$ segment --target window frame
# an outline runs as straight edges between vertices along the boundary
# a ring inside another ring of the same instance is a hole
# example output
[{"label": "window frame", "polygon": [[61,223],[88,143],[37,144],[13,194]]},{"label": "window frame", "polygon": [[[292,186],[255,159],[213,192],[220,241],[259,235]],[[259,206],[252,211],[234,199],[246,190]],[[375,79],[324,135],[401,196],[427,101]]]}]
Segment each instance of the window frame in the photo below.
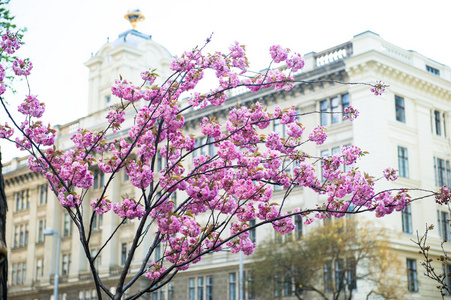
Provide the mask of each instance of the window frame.
[{"label": "window frame", "polygon": [[230,274],[229,272],[229,280],[228,284],[229,300],[237,300],[237,282],[236,277],[237,277],[235,272],[231,272]]},{"label": "window frame", "polygon": [[395,95],[395,115],[396,121],[403,123],[406,123],[405,108],[405,100],[404,98],[397,95]]},{"label": "window frame", "polygon": [[409,178],[409,172],[408,153],[408,148],[400,146],[398,146],[398,165],[399,175],[400,177]]},{"label": "window frame", "polygon": [[407,258],[406,260],[407,274],[407,287],[409,292],[418,292],[418,284],[417,267],[416,260],[414,259]]},{"label": "window frame", "polygon": [[409,204],[401,211],[402,225],[402,229],[403,233],[410,234],[414,233],[413,232],[412,225],[412,209],[410,204]]}]

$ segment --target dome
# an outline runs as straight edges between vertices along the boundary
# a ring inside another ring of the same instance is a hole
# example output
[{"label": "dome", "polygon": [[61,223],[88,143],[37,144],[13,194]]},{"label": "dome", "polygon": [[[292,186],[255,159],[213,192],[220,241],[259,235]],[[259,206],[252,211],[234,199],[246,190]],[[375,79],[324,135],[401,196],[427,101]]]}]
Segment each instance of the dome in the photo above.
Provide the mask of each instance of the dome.
[{"label": "dome", "polygon": [[112,43],[113,46],[117,46],[124,43],[130,45],[137,46],[143,42],[150,40],[151,40],[151,35],[149,35],[145,34],[133,29],[131,29],[119,34],[119,35],[117,39]]}]

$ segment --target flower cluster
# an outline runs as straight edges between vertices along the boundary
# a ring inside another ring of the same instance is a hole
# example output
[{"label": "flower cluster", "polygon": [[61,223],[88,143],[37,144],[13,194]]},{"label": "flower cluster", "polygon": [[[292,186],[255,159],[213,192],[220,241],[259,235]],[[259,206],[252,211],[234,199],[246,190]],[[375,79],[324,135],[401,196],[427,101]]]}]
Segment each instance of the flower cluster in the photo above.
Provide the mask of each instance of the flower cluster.
[{"label": "flower cluster", "polygon": [[155,81],[158,75],[154,72],[157,70],[153,69],[155,70],[149,70],[141,72],[141,78],[148,84],[153,84]]},{"label": "flower cluster", "polygon": [[4,138],[9,139],[14,133],[14,129],[9,126],[8,123],[5,123],[5,125],[1,125],[0,123],[0,138]]},{"label": "flower cluster", "polygon": [[157,262],[152,261],[151,263],[151,267],[148,268],[145,274],[146,278],[147,278],[150,280],[155,280],[160,278],[161,276],[166,270],[164,266],[164,265],[156,263]]},{"label": "flower cluster", "polygon": [[145,212],[142,207],[142,205],[138,204],[132,199],[124,199],[121,204],[115,203],[113,205],[113,210],[119,217],[124,218],[132,219],[136,218],[140,219],[144,216]]},{"label": "flower cluster", "polygon": [[450,201],[451,197],[451,193],[448,187],[447,186],[443,186],[442,188],[441,186],[438,193],[436,193],[435,199],[438,204],[443,204],[447,205]]},{"label": "flower cluster", "polygon": [[326,130],[326,128],[322,126],[317,126],[309,135],[309,140],[313,142],[316,142],[317,145],[319,145],[323,144],[327,137]]},{"label": "flower cluster", "polygon": [[270,47],[270,54],[275,63],[279,63],[284,61],[287,60],[289,51],[291,51],[287,48],[283,48],[279,45],[274,45]]},{"label": "flower cluster", "polygon": [[383,172],[383,174],[387,181],[395,181],[398,177],[398,171],[392,168],[386,168]]},{"label": "flower cluster", "polygon": [[18,76],[26,76],[30,75],[30,73],[33,67],[33,65],[29,59],[20,59],[16,58],[12,65],[14,73]]},{"label": "flower cluster", "polygon": [[375,94],[373,95],[379,96],[377,95],[382,95],[385,90],[386,86],[382,81],[377,81],[376,84],[372,85],[370,89],[371,92]]},{"label": "flower cluster", "polygon": [[358,117],[359,113],[359,111],[352,106],[349,106],[344,109],[343,121],[344,120],[348,120],[353,121]]},{"label": "flower cluster", "polygon": [[25,115],[29,115],[33,117],[38,118],[42,117],[42,116],[45,111],[45,107],[44,103],[40,102],[34,95],[28,95],[25,99],[20,105],[18,109],[19,112]]},{"label": "flower cluster", "polygon": [[96,200],[92,200],[90,204],[94,209],[94,211],[98,214],[103,214],[108,212],[111,208],[111,201],[105,198],[103,198],[100,200],[97,198]]},{"label": "flower cluster", "polygon": [[14,54],[20,47],[22,43],[22,42],[18,34],[7,31],[6,34],[2,35],[2,40],[0,44],[1,49],[6,52],[9,54]]}]

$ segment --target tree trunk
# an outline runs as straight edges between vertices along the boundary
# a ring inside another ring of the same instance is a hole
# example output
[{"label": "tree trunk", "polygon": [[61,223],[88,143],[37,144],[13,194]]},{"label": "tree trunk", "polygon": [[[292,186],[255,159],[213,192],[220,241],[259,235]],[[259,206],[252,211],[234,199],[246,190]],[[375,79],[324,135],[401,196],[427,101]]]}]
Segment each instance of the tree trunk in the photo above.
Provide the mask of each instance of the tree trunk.
[{"label": "tree trunk", "polygon": [[2,155],[0,150],[0,295],[1,299],[7,299],[8,266],[6,242],[5,233],[6,222],[7,202],[5,190],[5,186],[2,171]]}]

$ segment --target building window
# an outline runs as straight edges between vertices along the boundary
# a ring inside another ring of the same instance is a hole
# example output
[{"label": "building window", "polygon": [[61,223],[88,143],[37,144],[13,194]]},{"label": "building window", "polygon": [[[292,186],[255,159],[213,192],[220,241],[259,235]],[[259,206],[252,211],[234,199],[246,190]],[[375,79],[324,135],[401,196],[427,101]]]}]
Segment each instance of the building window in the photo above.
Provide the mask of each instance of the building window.
[{"label": "building window", "polygon": [[15,193],[16,203],[16,211],[20,211],[23,210],[28,209],[30,205],[29,196],[29,190],[27,189]]},{"label": "building window", "polygon": [[[254,229],[249,230],[249,237],[252,241],[253,242],[255,243],[256,241],[256,228],[252,228]],[[256,220],[254,219],[250,221],[249,222],[249,226],[251,227],[256,225]]]},{"label": "building window", "polygon": [[102,229],[103,221],[103,214],[100,214],[94,213],[93,218],[93,230],[97,230]]},{"label": "building window", "polygon": [[328,100],[324,100],[320,102],[320,124],[321,126],[325,126],[328,125],[328,117],[329,119],[328,112]]},{"label": "building window", "polygon": [[357,280],[356,265],[357,267],[356,259],[353,257],[351,257],[347,259],[347,275],[346,273],[348,288],[350,290],[356,290],[357,288]]},{"label": "building window", "polygon": [[154,250],[155,252],[155,260],[156,262],[160,260],[161,258],[161,242],[157,242],[159,243],[155,246]]},{"label": "building window", "polygon": [[438,186],[442,186],[447,185],[448,187],[451,186],[451,177],[450,164],[449,160],[446,160],[434,157],[434,165],[435,181],[435,185]]},{"label": "building window", "polygon": [[440,70],[437,69],[430,66],[426,65],[426,71],[433,74],[437,76],[440,76]]},{"label": "building window", "polygon": [[48,191],[48,185],[46,184],[42,185],[41,185],[38,187],[40,195],[39,202],[40,205],[43,205],[47,203]]},{"label": "building window", "polygon": [[189,300],[195,300],[195,278],[189,278]]},{"label": "building window", "polygon": [[11,285],[21,285],[26,283],[26,266],[27,266],[26,262],[20,262],[22,263],[18,263],[12,264],[11,281]]},{"label": "building window", "polygon": [[412,234],[412,219],[411,206],[409,203],[402,211],[401,213],[402,217],[402,227],[403,233]]},{"label": "building window", "polygon": [[198,296],[197,299],[200,300],[204,300],[204,278],[202,277],[198,277],[197,295]]},{"label": "building window", "polygon": [[[445,283],[447,287],[451,287],[451,265],[445,264],[442,265],[443,270],[443,274],[444,282]],[[443,289],[443,291],[446,295],[450,295],[450,294],[447,289]]]},{"label": "building window", "polygon": [[292,286],[292,278],[290,274],[286,274],[284,278],[283,285],[283,296],[287,297],[292,296],[292,291],[293,293]]},{"label": "building window", "polygon": [[295,222],[296,230],[295,228],[296,235],[296,239],[298,240],[302,238],[303,228],[303,223],[302,216],[300,215],[295,215]]},{"label": "building window", "polygon": [[331,292],[335,289],[335,291],[342,290],[345,288],[348,290],[356,290],[357,286],[356,267],[356,261],[354,257],[350,257],[345,260],[343,259],[339,259],[327,261],[324,266],[324,277],[325,291],[326,293]]},{"label": "building window", "polygon": [[284,124],[280,124],[280,119],[275,119],[273,122],[273,132],[277,133],[281,139],[282,138],[285,137],[286,133],[285,129],[285,125]]},{"label": "building window", "polygon": [[125,265],[126,264],[127,256],[127,245],[126,243],[122,243],[121,246],[121,265]]},{"label": "building window", "polygon": [[95,170],[94,180],[94,184],[93,182],[94,189],[104,188],[104,174],[101,170],[97,170],[96,172]]},{"label": "building window", "polygon": [[407,272],[408,290],[411,292],[417,292],[418,290],[417,270],[416,264],[416,260],[412,259],[407,259],[406,264],[407,262]]},{"label": "building window", "polygon": [[335,97],[330,100],[331,106],[331,113],[332,111],[331,118],[331,124],[334,124],[339,122],[340,118],[342,115],[338,113],[340,112],[339,105],[339,97]]},{"label": "building window", "polygon": [[159,151],[158,150],[157,157],[157,170],[159,173],[162,169],[163,171],[164,165],[163,156],[161,155]]},{"label": "building window", "polygon": [[434,116],[435,130],[436,135],[440,136],[441,134],[441,125],[440,116],[440,112],[435,110],[434,112]]},{"label": "building window", "polygon": [[342,290],[344,286],[345,282],[344,281],[345,277],[344,260],[342,259],[338,259],[336,260],[335,261],[335,282],[336,290]]},{"label": "building window", "polygon": [[350,103],[350,99],[349,94],[346,94],[342,95],[342,113],[345,114],[344,110],[348,107],[349,107]]},{"label": "building window", "polygon": [[333,280],[332,265],[332,261],[327,261],[324,266],[324,285],[325,289],[324,289],[326,293],[331,292],[333,289]]},{"label": "building window", "polygon": [[404,98],[397,96],[395,96],[395,101],[396,119],[397,121],[405,123],[405,113]]},{"label": "building window", "polygon": [[213,300],[213,280],[212,276],[207,276],[206,279],[206,300]]},{"label": "building window", "polygon": [[63,236],[66,237],[71,236],[73,232],[73,226],[72,221],[68,213],[66,213],[64,214],[63,227]]},{"label": "building window", "polygon": [[19,224],[21,225],[16,225],[14,228],[14,248],[27,246],[28,244],[29,232],[29,228],[28,224]]},{"label": "building window", "polygon": [[43,232],[46,226],[46,219],[40,219],[38,223],[38,238],[37,242],[42,243],[40,242],[44,242],[44,236]]},{"label": "building window", "polygon": [[[169,283],[168,286],[168,300],[173,300],[174,288],[173,284],[171,283]],[[213,299],[208,299],[207,297],[207,300],[211,300]]]},{"label": "building window", "polygon": [[283,235],[280,233],[276,231],[274,231],[275,242],[279,244],[283,242]]},{"label": "building window", "polygon": [[42,258],[38,258],[36,262],[36,269],[35,280],[39,282],[43,275],[43,260]]},{"label": "building window", "polygon": [[[320,126],[326,126],[330,124],[334,124],[339,123],[343,119],[344,111],[350,104],[349,94],[344,94],[340,96],[336,96],[330,99],[320,101]],[[329,110],[330,107],[330,112]]]},{"label": "building window", "polygon": [[71,261],[71,255],[70,253],[68,254],[63,254],[62,259],[62,275],[68,275],[70,273]]},{"label": "building window", "polygon": [[101,266],[101,254],[98,254],[98,253],[96,249],[92,249],[91,252],[91,256],[93,260],[95,258],[94,264],[97,269]]},{"label": "building window", "polygon": [[403,177],[408,178],[409,176],[408,159],[407,148],[402,147],[398,146],[398,160],[399,176]]},{"label": "building window", "polygon": [[445,211],[442,211],[438,210],[437,213],[437,218],[439,226],[439,234],[442,240],[442,241],[446,242],[449,241],[450,237],[450,234],[449,213]]},{"label": "building window", "polygon": [[229,273],[229,300],[237,300],[237,294],[236,296],[237,290],[236,273]]},{"label": "building window", "polygon": [[255,298],[255,288],[254,279],[251,272],[248,272],[247,284],[248,288],[247,290],[248,296],[248,300],[254,300]]}]

